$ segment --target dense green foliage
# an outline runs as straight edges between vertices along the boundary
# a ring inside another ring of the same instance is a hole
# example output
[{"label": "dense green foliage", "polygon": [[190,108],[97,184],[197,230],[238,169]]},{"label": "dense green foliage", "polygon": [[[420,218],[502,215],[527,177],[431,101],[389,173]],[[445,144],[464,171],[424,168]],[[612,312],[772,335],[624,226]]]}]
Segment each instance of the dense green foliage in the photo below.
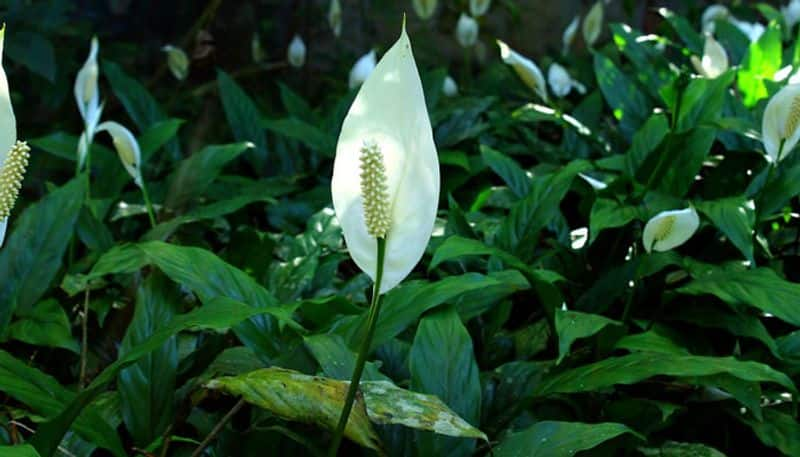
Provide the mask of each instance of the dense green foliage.
[{"label": "dense green foliage", "polygon": [[[445,456],[619,456],[800,455],[797,383],[800,379],[800,151],[788,152],[781,162],[768,162],[760,133],[765,106],[800,66],[799,28],[767,4],[730,10],[733,15],[769,24],[755,41],[725,19],[716,20],[715,38],[726,50],[731,65],[715,78],[699,77],[690,58],[704,55],[699,12],[648,11],[647,31],[607,19],[594,47],[578,45],[536,61],[561,63],[587,90],[543,101],[499,57],[493,38],[480,32],[485,58],[462,63],[458,96],[442,94],[447,72],[424,38],[436,27],[453,28],[465,1],[448,1],[432,23],[408,17],[441,166],[441,196],[436,227],[423,259],[407,279],[386,294],[342,455]],[[99,73],[105,120],[117,120],[133,131],[141,148],[142,174],[155,207],[156,225],[150,226],[144,196],[125,171],[107,135],[96,135],[86,171],[75,172],[81,121],[72,103],[72,81],[89,47],[90,24],[71,22],[74,7],[54,2],[8,2],[5,64],[20,134],[32,147],[32,161],[0,255],[0,456],[190,456],[199,447],[205,456],[325,455],[364,332],[371,281],[350,259],[331,204],[330,179],[339,129],[357,89],[348,90],[345,63],[311,84],[301,76],[310,68],[285,69],[283,48],[252,68],[273,78],[266,84],[249,82],[248,73],[211,67],[194,51],[187,81],[174,82],[165,67],[141,68],[127,55],[137,44],[100,35]],[[700,216],[700,228],[675,249],[651,252],[641,243],[646,222],[661,212],[693,207]],[[519,11],[512,1],[495,1],[489,14],[513,18]],[[66,117],[45,127],[38,121],[36,108]],[[212,7],[196,23],[206,27],[215,14]],[[70,52],[57,41],[66,37],[81,51]]]}]

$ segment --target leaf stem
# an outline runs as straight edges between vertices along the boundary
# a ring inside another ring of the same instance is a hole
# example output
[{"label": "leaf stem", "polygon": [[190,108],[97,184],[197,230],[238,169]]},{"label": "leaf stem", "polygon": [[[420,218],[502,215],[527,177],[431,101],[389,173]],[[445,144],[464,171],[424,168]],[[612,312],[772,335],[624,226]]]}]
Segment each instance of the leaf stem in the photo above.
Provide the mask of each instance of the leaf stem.
[{"label": "leaf stem", "polygon": [[79,384],[82,389],[86,386],[87,365],[88,353],[88,320],[90,291],[88,283],[85,290],[82,317],[81,321],[82,337]]},{"label": "leaf stem", "polygon": [[367,323],[366,334],[362,340],[357,359],[345,401],[329,452],[329,457],[336,457],[349,417],[359,385],[364,366],[372,343],[380,310],[380,289],[382,280],[383,272],[386,243],[385,238],[377,238],[377,266],[375,279]]},{"label": "leaf stem", "polygon": [[191,455],[191,457],[198,457],[202,455],[204,451],[217,435],[221,432],[224,427],[232,418],[246,403],[242,397],[231,409],[213,428],[203,441],[198,446]]},{"label": "leaf stem", "polygon": [[152,227],[155,227],[157,224],[152,204],[145,184],[142,179],[141,191],[142,189],[143,198],[146,206],[149,219]]}]

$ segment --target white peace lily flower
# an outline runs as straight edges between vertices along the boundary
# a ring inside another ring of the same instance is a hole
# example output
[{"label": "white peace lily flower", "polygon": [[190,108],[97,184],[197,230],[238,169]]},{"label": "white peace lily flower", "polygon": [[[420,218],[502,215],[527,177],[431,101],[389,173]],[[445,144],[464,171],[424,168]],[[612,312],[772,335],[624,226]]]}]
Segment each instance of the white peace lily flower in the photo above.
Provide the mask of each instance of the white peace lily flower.
[{"label": "white peace lily flower", "polygon": [[81,69],[78,72],[74,85],[74,94],[79,111],[84,122],[84,132],[86,135],[87,141],[79,143],[78,154],[78,167],[82,168],[88,153],[88,146],[91,142],[102,113],[103,106],[100,102],[98,85],[99,71],[99,67],[97,61],[97,57],[99,49],[99,43],[97,37],[93,37],[91,41],[90,53]]},{"label": "white peace lily flower", "polygon": [[448,97],[455,97],[458,93],[458,88],[457,84],[453,78],[448,74],[444,80],[442,90],[444,95]]},{"label": "white peace lily flower", "polygon": [[757,41],[765,31],[765,26],[761,24],[756,22],[752,23],[746,21],[742,21],[737,19],[733,17],[729,17],[729,22],[739,29],[743,33],[747,36],[751,42]]},{"label": "white peace lily flower", "polygon": [[574,19],[570,22],[564,30],[562,38],[563,46],[563,54],[566,54],[571,46],[577,33],[578,27],[581,19],[580,15],[576,15]]},{"label": "white peace lily flower", "polygon": [[341,34],[342,20],[342,10],[341,5],[339,0],[331,0],[328,13],[328,21],[334,36],[338,38]]},{"label": "white peace lily flower", "polygon": [[788,156],[800,139],[800,84],[790,84],[778,91],[770,100],[765,109],[762,120],[762,139],[769,162],[776,163]]},{"label": "white peace lily flower", "polygon": [[716,78],[729,69],[729,62],[727,54],[723,46],[710,35],[708,35],[705,40],[703,57],[691,56],[692,63],[698,73],[704,77],[712,79]]},{"label": "white peace lily flower", "polygon": [[560,98],[566,96],[574,88],[581,94],[585,93],[585,87],[580,82],[573,80],[564,67],[557,63],[552,63],[548,70],[548,82],[552,91],[555,96]]},{"label": "white peace lily flower", "polygon": [[408,36],[404,27],[400,38],[385,54],[360,89],[343,123],[337,146],[331,188],[334,208],[340,223],[350,255],[358,266],[374,280],[377,266],[377,237],[385,237],[386,245],[383,277],[379,292],[384,293],[393,288],[408,275],[421,258],[433,231],[439,196],[439,164],[421,83]]},{"label": "white peace lily flower", "polygon": [[9,217],[17,198],[28,162],[30,149],[25,142],[17,141],[16,120],[11,102],[7,78],[2,63],[2,59],[5,30],[5,25],[0,30],[0,173],[0,247],[3,244]]},{"label": "white peace lily flower", "polygon": [[127,171],[134,180],[135,184],[141,188],[144,186],[141,171],[141,153],[139,145],[135,137],[128,129],[116,122],[110,121],[106,121],[99,125],[97,129],[97,133],[104,132],[108,132],[112,139],[113,144],[123,165]]},{"label": "white peace lily flower", "polygon": [[416,13],[422,20],[426,20],[430,19],[433,15],[436,9],[438,4],[438,0],[412,0],[412,6]]},{"label": "white peace lily flower", "polygon": [[483,16],[487,12],[491,5],[491,0],[470,0],[470,12],[473,17],[478,17]]},{"label": "white peace lily flower", "polygon": [[167,55],[167,64],[170,71],[177,80],[181,81],[185,80],[188,75],[190,62],[186,53],[181,49],[172,45],[166,45],[161,48]]},{"label": "white peace lily flower", "polygon": [[462,12],[457,23],[456,32],[456,38],[460,45],[465,48],[472,47],[477,41],[479,30],[479,26],[476,20],[470,16]]},{"label": "white peace lily flower", "polygon": [[792,0],[785,6],[781,7],[781,11],[785,21],[790,30],[796,23],[800,22],[800,0]]},{"label": "white peace lily flower", "polygon": [[723,5],[715,4],[707,7],[702,14],[701,19],[702,31],[705,33],[713,33],[715,29],[715,21],[722,19],[727,19],[731,16],[729,10]]},{"label": "white peace lily flower", "polygon": [[643,244],[647,252],[656,251],[666,251],[677,247],[689,240],[699,227],[699,217],[695,209],[690,207],[682,210],[674,210],[661,212],[649,220],[645,226],[643,234]]},{"label": "white peace lily flower", "polygon": [[498,40],[497,43],[500,49],[501,57],[504,62],[512,67],[523,82],[527,86],[541,97],[547,103],[548,98],[545,79],[539,67],[531,60],[523,56],[512,49],[504,42]]},{"label": "white peace lily flower", "polygon": [[376,66],[376,54],[373,49],[358,59],[352,68],[349,74],[349,86],[352,90],[364,83],[372,73]]},{"label": "white peace lily flower", "polygon": [[591,8],[584,19],[582,31],[584,40],[587,46],[592,47],[602,33],[604,9],[602,1],[597,1]]},{"label": "white peace lily flower", "polygon": [[292,40],[287,50],[287,59],[291,67],[300,68],[304,65],[306,57],[306,47],[302,39],[299,35],[295,35]]}]

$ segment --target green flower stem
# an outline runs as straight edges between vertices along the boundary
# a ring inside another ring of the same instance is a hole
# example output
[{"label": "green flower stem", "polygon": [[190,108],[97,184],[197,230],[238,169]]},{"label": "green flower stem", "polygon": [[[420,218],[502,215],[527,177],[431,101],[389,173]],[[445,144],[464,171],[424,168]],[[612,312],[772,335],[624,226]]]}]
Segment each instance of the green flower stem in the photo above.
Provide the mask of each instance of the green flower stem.
[{"label": "green flower stem", "polygon": [[329,452],[329,457],[336,457],[349,417],[359,385],[364,366],[371,346],[377,323],[380,310],[380,289],[383,273],[386,242],[384,238],[377,238],[377,267],[375,280],[367,323],[366,334],[362,340],[357,359],[345,401]]},{"label": "green flower stem", "polygon": [[146,186],[142,180],[142,184],[141,188],[143,196],[144,201],[146,206],[150,222],[152,227],[155,227],[157,224],[153,208]]}]

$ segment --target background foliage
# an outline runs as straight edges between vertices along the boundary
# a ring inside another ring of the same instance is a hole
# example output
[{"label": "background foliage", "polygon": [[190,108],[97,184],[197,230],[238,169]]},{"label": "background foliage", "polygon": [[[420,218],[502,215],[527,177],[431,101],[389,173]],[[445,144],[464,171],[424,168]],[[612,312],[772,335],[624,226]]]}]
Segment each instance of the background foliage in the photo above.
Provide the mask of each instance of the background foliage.
[{"label": "background foliage", "polygon": [[[694,78],[690,55],[702,55],[701,6],[697,2],[673,3],[669,11],[641,1],[610,5],[599,42],[590,50],[579,41],[562,55],[561,26],[548,29],[550,46],[530,55],[544,68],[558,61],[589,90],[544,105],[497,56],[496,37],[523,51],[540,37],[524,35],[531,2],[494,1],[475,48],[460,50],[451,32],[467,1],[442,1],[434,18],[425,23],[395,2],[342,2],[344,35],[335,40],[326,23],[327,2],[210,2],[200,10],[195,2],[2,2],[7,41],[5,61],[20,133],[33,147],[31,165],[0,256],[0,442],[3,455],[93,455],[189,456],[209,436],[205,456],[321,455],[331,435],[321,426],[333,394],[312,398],[308,391],[350,378],[370,283],[349,259],[331,206],[329,184],[339,126],[356,92],[346,86],[349,66],[372,46],[384,51],[395,38],[403,8],[424,84],[442,170],[442,192],[436,229],[425,256],[410,278],[386,296],[365,378],[366,412],[363,447],[346,442],[341,455],[450,456],[493,455],[800,455],[796,383],[800,374],[800,288],[798,284],[800,156],[795,152],[770,172],[759,137],[762,114],[769,97],[786,84],[775,73],[800,64],[797,32],[767,3],[728,5],[736,17],[768,25],[756,42],[722,20],[715,34],[727,51],[733,67],[716,79]],[[75,175],[75,153],[82,126],[72,95],[73,78],[84,61],[92,34],[100,37],[100,88],[107,118],[132,128],[142,148],[145,178],[157,207],[158,225],[150,228],[140,194],[120,165],[108,139],[99,137],[92,151],[92,173]],[[435,396],[489,439],[455,438],[403,426],[400,398],[381,393],[388,385]],[[701,227],[687,243],[672,251],[647,254],[640,243],[644,223],[658,212],[692,204],[701,215]],[[259,407],[283,390],[265,382],[283,373],[277,367],[325,377],[299,383],[284,414]],[[160,45],[181,45],[191,57],[190,77],[181,83],[170,76]],[[296,31],[309,48],[306,65],[298,70],[285,65],[286,45]],[[441,89],[448,73],[459,83],[459,96],[446,98]],[[259,63],[250,56],[254,35],[267,57]]]}]

